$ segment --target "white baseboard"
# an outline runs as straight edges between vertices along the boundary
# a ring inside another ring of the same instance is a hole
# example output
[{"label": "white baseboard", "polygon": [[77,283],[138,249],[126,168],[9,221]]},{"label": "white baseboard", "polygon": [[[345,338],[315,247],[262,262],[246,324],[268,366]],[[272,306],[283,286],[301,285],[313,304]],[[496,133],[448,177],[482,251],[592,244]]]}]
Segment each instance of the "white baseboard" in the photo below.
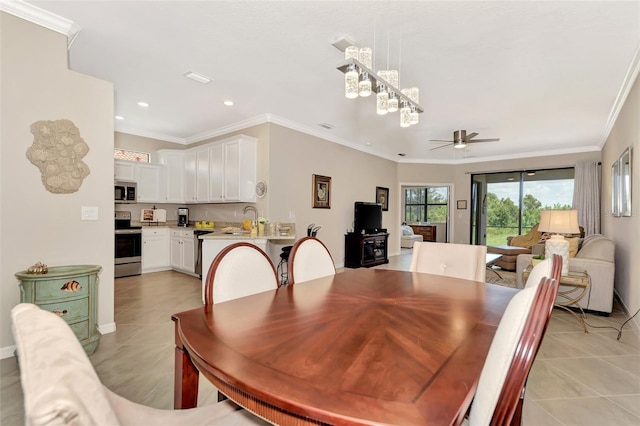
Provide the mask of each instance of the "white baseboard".
[{"label": "white baseboard", "polygon": [[0,348],[0,359],[2,359],[9,358],[14,356],[14,352],[17,346],[13,345],[12,346],[8,346],[6,347]]},{"label": "white baseboard", "polygon": [[98,330],[102,335],[112,333],[116,331],[116,324],[117,323],[113,322],[111,323],[102,325],[98,325]]}]

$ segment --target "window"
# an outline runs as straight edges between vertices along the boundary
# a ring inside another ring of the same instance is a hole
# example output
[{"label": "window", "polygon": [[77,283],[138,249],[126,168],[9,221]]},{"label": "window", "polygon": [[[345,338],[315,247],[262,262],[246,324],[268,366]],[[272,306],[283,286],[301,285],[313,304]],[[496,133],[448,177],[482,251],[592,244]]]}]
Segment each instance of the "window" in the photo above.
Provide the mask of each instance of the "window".
[{"label": "window", "polygon": [[150,162],[150,154],[141,152],[127,150],[121,149],[114,149],[114,158],[116,159],[133,161],[142,162]]},{"label": "window", "polygon": [[448,202],[448,187],[421,187],[405,188],[405,207],[404,222],[447,222]]}]

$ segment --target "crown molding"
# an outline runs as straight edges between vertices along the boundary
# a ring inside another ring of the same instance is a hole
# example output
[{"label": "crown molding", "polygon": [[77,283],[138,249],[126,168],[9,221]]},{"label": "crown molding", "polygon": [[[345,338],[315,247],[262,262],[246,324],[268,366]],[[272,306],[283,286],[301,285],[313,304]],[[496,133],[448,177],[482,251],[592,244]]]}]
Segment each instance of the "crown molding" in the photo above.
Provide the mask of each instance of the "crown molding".
[{"label": "crown molding", "polygon": [[632,59],[620,89],[613,104],[612,108],[609,114],[603,135],[599,145],[601,149],[606,142],[616,122],[631,89],[637,78],[640,73],[640,41],[636,48],[635,53]]},{"label": "crown molding", "polygon": [[81,27],[72,21],[20,0],[2,0],[0,3],[0,10],[25,20],[49,29],[67,36],[67,48],[69,49],[81,30]]},{"label": "crown molding", "polygon": [[114,131],[129,134],[137,136],[143,137],[170,142],[178,144],[187,145],[186,139],[148,131],[126,126],[127,125],[119,125],[116,123]]}]

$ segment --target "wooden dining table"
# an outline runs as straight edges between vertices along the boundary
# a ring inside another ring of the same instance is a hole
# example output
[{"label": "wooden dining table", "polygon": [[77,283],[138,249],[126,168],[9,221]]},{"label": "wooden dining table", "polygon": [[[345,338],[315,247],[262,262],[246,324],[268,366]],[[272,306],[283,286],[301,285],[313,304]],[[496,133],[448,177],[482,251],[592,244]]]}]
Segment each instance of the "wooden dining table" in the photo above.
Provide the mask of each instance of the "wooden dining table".
[{"label": "wooden dining table", "polygon": [[334,275],[288,286],[230,301],[174,314],[175,330],[175,409],[196,407],[199,372],[225,395],[243,407],[275,424],[352,424],[445,425],[459,423],[469,408],[492,339],[507,304],[517,290],[486,283],[428,274],[390,270],[361,268],[348,270]]}]

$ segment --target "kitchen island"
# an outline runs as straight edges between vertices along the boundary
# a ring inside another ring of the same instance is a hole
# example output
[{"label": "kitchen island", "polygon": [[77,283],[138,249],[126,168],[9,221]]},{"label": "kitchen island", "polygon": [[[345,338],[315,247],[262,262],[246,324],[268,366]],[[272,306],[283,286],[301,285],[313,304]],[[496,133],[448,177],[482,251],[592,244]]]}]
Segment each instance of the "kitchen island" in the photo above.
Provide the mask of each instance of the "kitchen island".
[{"label": "kitchen island", "polygon": [[225,247],[238,242],[247,242],[255,245],[267,253],[273,262],[275,257],[275,253],[269,253],[273,251],[267,248],[267,242],[275,246],[280,245],[291,245],[295,240],[295,235],[281,235],[259,236],[253,236],[249,233],[227,233],[216,231],[198,237],[202,240],[202,299],[204,304],[204,292],[206,281],[207,271],[215,258]]}]

